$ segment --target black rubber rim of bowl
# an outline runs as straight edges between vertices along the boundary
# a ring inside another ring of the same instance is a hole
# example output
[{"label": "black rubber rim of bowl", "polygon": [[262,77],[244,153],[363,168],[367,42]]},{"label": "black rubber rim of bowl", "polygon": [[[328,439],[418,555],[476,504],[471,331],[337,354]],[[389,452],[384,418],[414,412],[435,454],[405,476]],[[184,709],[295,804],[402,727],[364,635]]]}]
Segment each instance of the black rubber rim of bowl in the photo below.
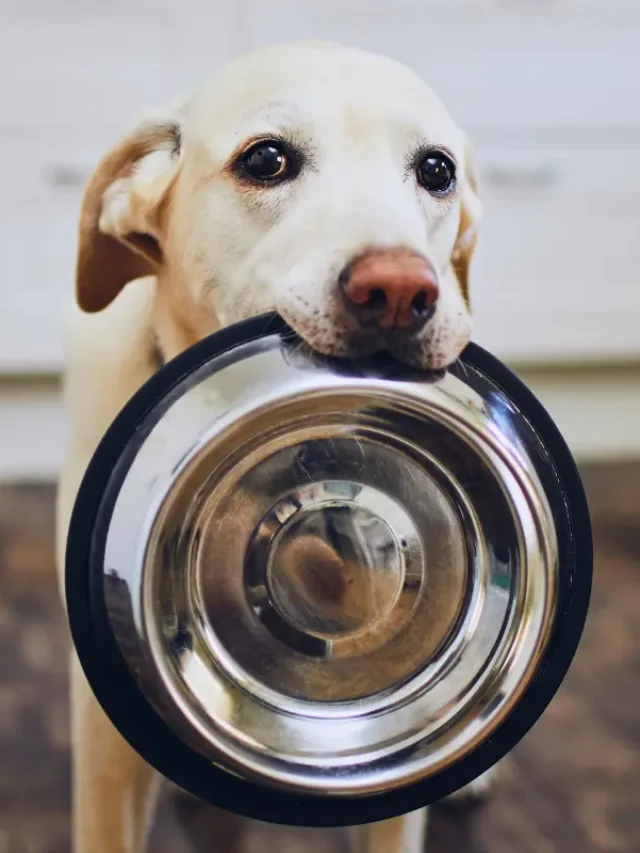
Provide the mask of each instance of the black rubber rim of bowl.
[{"label": "black rubber rim of bowl", "polygon": [[550,416],[528,388],[501,362],[477,345],[470,343],[460,358],[463,363],[478,370],[507,395],[525,416],[547,450],[547,484],[555,494],[551,496],[560,547],[561,599],[548,652],[524,697],[495,733],[468,756],[434,776],[400,790],[356,798],[325,795],[298,795],[262,786],[240,778],[216,766],[189,748],[176,736],[146,700],[122,658],[109,625],[103,595],[103,555],[106,533],[120,482],[114,472],[135,439],[138,427],[171,389],[209,360],[239,345],[272,334],[293,334],[277,315],[269,314],[235,324],[201,341],[160,369],[134,396],[110,426],[88,466],[75,503],[68,535],[66,561],[66,600],[72,636],[83,670],[101,706],[126,740],[151,765],[182,788],[219,807],[262,821],[299,826],[344,826],[378,821],[403,814],[440,800],[473,780],[507,754],[537,721],[561,685],[577,649],[588,610],[592,572],[592,544],[590,518],[582,483],[571,454]]}]

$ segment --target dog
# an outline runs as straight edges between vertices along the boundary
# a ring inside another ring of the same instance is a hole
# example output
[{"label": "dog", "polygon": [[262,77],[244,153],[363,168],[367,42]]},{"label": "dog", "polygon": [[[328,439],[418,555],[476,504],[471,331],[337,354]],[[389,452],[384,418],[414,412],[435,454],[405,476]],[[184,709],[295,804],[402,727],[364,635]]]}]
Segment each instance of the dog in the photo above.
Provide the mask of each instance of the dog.
[{"label": "dog", "polygon": [[[382,350],[415,367],[439,371],[454,362],[470,338],[469,270],[481,214],[474,163],[469,143],[436,96],[414,72],[390,59],[330,43],[304,42],[269,48],[233,61],[190,98],[144,118],[99,164],[86,189],[80,219],[75,302],[67,323],[65,397],[70,424],[69,441],[60,481],[57,514],[57,558],[62,578],[68,522],[80,481],[99,440],[122,406],[159,366],[215,330],[252,315],[275,309],[314,350],[332,356],[359,356]],[[159,787],[157,775],[121,738],[98,706],[74,654],[71,667],[73,766],[73,853],[142,853]],[[392,820],[351,829],[352,853],[417,853],[422,849],[426,810]]]}]

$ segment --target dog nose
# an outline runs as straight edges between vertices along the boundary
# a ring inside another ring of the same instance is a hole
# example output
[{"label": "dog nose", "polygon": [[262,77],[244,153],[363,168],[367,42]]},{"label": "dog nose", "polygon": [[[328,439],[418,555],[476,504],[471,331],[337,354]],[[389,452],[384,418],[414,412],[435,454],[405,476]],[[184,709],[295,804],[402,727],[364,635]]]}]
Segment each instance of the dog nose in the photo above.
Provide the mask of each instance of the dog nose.
[{"label": "dog nose", "polygon": [[400,328],[416,330],[422,327],[433,314],[439,295],[439,289],[437,275],[431,263],[420,255],[407,249],[369,250],[346,267],[339,278],[339,283],[349,309],[355,314],[362,325],[375,326],[387,329]]}]

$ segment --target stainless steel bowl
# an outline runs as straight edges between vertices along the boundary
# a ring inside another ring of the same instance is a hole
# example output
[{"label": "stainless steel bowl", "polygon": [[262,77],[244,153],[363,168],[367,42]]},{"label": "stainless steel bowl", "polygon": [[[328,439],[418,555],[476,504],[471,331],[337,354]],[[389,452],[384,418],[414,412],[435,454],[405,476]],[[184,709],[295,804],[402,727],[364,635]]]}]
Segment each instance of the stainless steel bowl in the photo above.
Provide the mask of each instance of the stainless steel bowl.
[{"label": "stainless steel bowl", "polygon": [[67,602],[76,647],[95,694],[117,727],[152,765],[184,787],[217,804],[263,819],[302,824],[355,823],[390,817],[441,798],[483,772],[513,746],[540,715],[565,675],[583,627],[592,575],[589,515],[571,455],[541,405],[497,360],[473,345],[447,373],[425,377],[383,358],[336,362],[312,354],[277,317],[269,315],[219,332],[162,369],[126,406],[98,449],[82,485],[71,524],[67,561]]}]

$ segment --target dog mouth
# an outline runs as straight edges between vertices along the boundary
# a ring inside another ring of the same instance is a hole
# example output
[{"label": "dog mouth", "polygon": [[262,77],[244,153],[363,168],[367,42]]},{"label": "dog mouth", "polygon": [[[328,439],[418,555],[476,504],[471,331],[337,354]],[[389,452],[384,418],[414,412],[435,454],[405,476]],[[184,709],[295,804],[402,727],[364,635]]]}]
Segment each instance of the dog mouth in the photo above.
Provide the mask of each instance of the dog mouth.
[{"label": "dog mouth", "polygon": [[423,375],[440,375],[457,359],[458,353],[454,353],[448,358],[437,352],[433,358],[419,337],[409,337],[400,331],[387,330],[375,333],[365,330],[339,334],[329,337],[313,333],[308,330],[300,331],[290,324],[292,329],[291,343],[302,348],[317,360],[334,362],[339,368],[340,363],[359,363],[361,367],[375,364],[376,370],[401,374],[416,373]]},{"label": "dog mouth", "polygon": [[306,312],[300,312],[283,305],[278,307],[278,312],[305,346],[317,356],[351,360],[366,359],[376,356],[379,360],[388,359],[412,369],[427,373],[444,371],[455,362],[469,339],[463,334],[449,337],[440,333],[431,326],[421,332],[409,333],[403,328],[362,327],[350,317],[332,318],[326,315],[310,315]]},{"label": "dog mouth", "polygon": [[351,358],[365,358],[374,356],[389,357],[409,367],[428,370],[428,364],[425,358],[422,342],[417,337],[411,336],[392,330],[376,330],[376,332],[362,332],[346,335],[343,342],[344,349]]}]

